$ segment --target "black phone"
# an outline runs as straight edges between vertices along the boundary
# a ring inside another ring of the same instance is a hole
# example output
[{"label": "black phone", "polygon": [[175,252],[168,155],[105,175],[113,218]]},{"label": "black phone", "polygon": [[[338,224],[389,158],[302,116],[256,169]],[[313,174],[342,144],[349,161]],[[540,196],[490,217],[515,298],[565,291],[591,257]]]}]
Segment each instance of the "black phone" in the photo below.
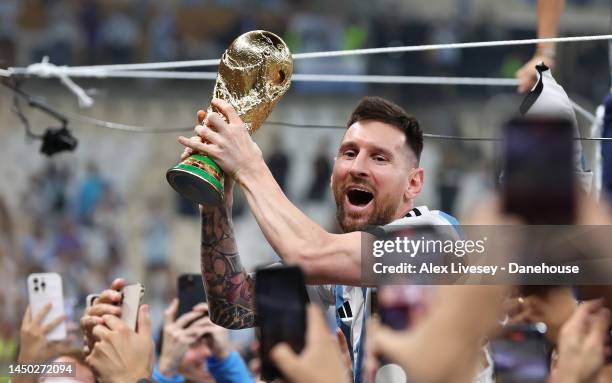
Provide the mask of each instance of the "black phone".
[{"label": "black phone", "polygon": [[294,266],[284,266],[257,270],[256,275],[255,293],[256,299],[256,308],[258,324],[258,334],[260,345],[261,373],[262,379],[268,381],[283,376],[269,357],[271,349],[280,342],[285,342],[297,353],[301,352],[304,346],[306,326],[306,310],[307,296],[304,276],[301,268]]},{"label": "black phone", "polygon": [[608,329],[608,330],[605,347],[606,356],[605,357],[605,363],[608,364],[612,364],[612,327],[611,325]]},{"label": "black phone", "polygon": [[490,341],[490,346],[497,382],[508,383],[544,383],[548,381],[550,362],[550,346],[545,337],[546,331],[546,325],[541,323],[517,325],[506,326],[500,335]]},{"label": "black phone", "polygon": [[510,120],[504,126],[504,151],[505,155],[502,194],[505,211],[520,217],[529,224],[568,225],[574,223],[575,213],[575,193],[572,167],[573,143],[573,128],[569,121],[561,119],[522,117]]},{"label": "black phone", "polygon": [[202,277],[200,274],[181,274],[178,278],[178,293],[179,305],[176,317],[177,318],[186,313],[192,311],[193,307],[200,303],[206,302],[206,295],[203,284]]}]

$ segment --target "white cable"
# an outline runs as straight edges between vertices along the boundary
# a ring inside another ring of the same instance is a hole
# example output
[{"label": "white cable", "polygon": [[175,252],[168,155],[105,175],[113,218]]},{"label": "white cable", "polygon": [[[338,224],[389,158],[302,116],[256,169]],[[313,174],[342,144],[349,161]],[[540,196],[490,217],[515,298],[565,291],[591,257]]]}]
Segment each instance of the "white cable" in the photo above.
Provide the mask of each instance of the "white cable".
[{"label": "white cable", "polygon": [[[390,76],[368,75],[338,75],[316,74],[293,74],[292,81],[305,82],[342,82],[365,83],[386,83],[419,84],[455,85],[494,86],[518,86],[518,80],[511,78],[445,77],[441,76]],[[214,80],[217,76],[217,72],[192,72],[170,71],[112,71],[104,73],[103,77],[114,78],[137,78],[160,79],[201,80]],[[96,73],[92,71],[81,72],[69,70],[68,74],[72,77],[100,77],[102,73]]]},{"label": "white cable", "polygon": [[[49,62],[48,56],[44,56],[41,62],[29,65],[26,69],[29,75],[35,75],[44,78],[57,77],[78,99],[79,107],[90,107],[94,103],[93,99],[86,94],[84,90],[71,80],[66,71],[66,67],[59,67]],[[12,72],[11,67],[8,71]]]},{"label": "white cable", "polygon": [[75,66],[69,68],[79,70],[90,70],[92,69],[108,71],[127,70],[143,70],[166,69],[181,68],[205,66],[214,66],[219,65],[220,59],[207,59],[205,60],[172,61],[170,62],[144,63],[136,64],[121,64],[103,65],[81,66]]},{"label": "white cable", "polygon": [[87,108],[92,106],[94,102],[92,98],[88,96],[84,90],[71,80],[71,78],[64,74],[59,74],[59,78],[62,83],[74,94],[75,94],[78,100],[79,106],[82,108]]},{"label": "white cable", "polygon": [[[518,79],[510,78],[447,77],[441,76],[391,76],[369,75],[342,75],[310,74],[293,74],[292,81],[303,82],[330,82],[373,83],[410,84],[451,85],[484,86],[518,86]],[[104,74],[105,77],[120,78],[176,79],[189,80],[214,80],[217,76],[217,72],[185,72],[163,71],[112,71]],[[573,101],[571,101],[577,113],[581,115],[591,123],[595,120],[595,116]],[[70,71],[72,77],[100,77],[100,73],[89,71],[80,73]]]},{"label": "white cable", "polygon": [[10,77],[12,74],[13,73],[9,70],[4,69],[0,69],[0,76],[5,77]]},{"label": "white cable", "polygon": [[[446,77],[442,76],[391,76],[371,75],[293,74],[292,81],[303,82],[333,82],[407,84],[454,85],[479,86],[518,86],[518,80],[513,78]],[[162,79],[197,80],[214,80],[217,76],[217,72],[186,72],[164,71],[109,71],[99,72],[91,69],[79,71],[67,67],[67,73],[72,77],[84,77],[133,78]],[[577,113],[583,116],[591,123],[595,120],[595,116],[579,105],[571,101]]]},{"label": "white cable", "polygon": [[395,47],[373,48],[349,50],[305,53],[297,54],[293,55],[294,59],[307,59],[329,57],[335,57],[353,55],[363,55],[389,53],[394,53],[450,49],[459,49],[474,48],[493,47],[515,45],[528,45],[542,43],[555,43],[572,42],[587,41],[608,40],[612,39],[612,35],[594,35],[592,36],[560,37],[554,38],[527,39],[517,40],[508,40],[462,43],[436,44]]},{"label": "white cable", "polygon": [[193,72],[171,71],[131,71],[127,70],[113,71],[103,71],[87,70],[83,71],[70,69],[69,67],[68,72],[71,77],[83,77],[106,78],[134,78],[157,79],[168,79],[191,80],[215,80],[217,76],[217,72]]},{"label": "white cable", "polygon": [[[558,43],[587,41],[608,40],[612,39],[612,35],[596,35],[592,36],[560,37],[552,38],[492,41],[460,43],[438,44],[393,47],[371,48],[335,51],[300,53],[293,55],[294,60],[359,55],[364,55],[423,51],[447,49],[459,49],[492,47],[516,45],[528,45],[540,43]],[[206,60],[199,60],[130,64],[101,65],[87,66],[79,66],[67,67],[72,70],[96,70],[102,72],[125,70],[147,70],[181,68],[203,66],[211,66],[218,65],[220,59],[210,59]],[[16,74],[28,74],[23,70],[27,68],[8,68]]]},{"label": "white cable", "polygon": [[370,75],[348,75],[304,74],[294,74],[291,81],[318,82],[341,82],[364,83],[389,83],[412,84],[427,84],[450,85],[498,86],[518,86],[518,80],[511,78],[483,78],[455,77],[433,76],[392,76]]}]

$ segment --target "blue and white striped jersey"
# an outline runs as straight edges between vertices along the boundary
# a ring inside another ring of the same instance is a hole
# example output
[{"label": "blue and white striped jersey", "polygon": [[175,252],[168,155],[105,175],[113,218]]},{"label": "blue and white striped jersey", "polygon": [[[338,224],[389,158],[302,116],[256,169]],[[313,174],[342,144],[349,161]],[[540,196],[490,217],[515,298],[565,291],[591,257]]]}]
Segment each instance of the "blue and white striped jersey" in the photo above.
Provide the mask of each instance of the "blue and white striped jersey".
[{"label": "blue and white striped jersey", "polygon": [[[352,354],[354,376],[356,383],[362,381],[361,371],[363,364],[363,357],[365,352],[363,345],[366,321],[370,314],[370,297],[371,289],[362,287],[339,285],[321,285],[308,288],[310,301],[325,306],[333,304],[336,309],[336,321],[338,326],[343,332],[349,344],[349,349]],[[459,231],[459,223],[455,218],[443,212],[436,210],[430,210],[425,206],[419,206],[411,210],[406,216],[396,220],[385,226],[408,225],[452,225]]]}]

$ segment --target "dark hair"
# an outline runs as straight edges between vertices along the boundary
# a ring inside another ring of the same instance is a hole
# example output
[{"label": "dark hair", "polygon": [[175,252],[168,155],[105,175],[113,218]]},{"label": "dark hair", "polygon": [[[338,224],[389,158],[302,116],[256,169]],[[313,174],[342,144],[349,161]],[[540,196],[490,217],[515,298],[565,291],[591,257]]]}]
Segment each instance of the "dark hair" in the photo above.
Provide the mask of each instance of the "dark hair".
[{"label": "dark hair", "polygon": [[423,134],[418,121],[414,116],[410,115],[402,108],[394,103],[380,97],[372,96],[363,98],[353,112],[347,124],[347,128],[356,122],[364,120],[371,120],[386,123],[395,126],[403,131],[406,137],[406,143],[416,156],[417,161],[419,161],[423,147]]}]

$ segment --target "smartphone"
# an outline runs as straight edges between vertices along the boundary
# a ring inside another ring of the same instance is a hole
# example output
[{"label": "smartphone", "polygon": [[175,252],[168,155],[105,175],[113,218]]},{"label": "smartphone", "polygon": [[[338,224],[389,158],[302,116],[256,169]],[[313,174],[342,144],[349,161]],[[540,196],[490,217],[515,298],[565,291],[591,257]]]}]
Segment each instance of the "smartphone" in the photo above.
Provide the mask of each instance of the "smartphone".
[{"label": "smartphone", "polygon": [[183,274],[178,277],[178,293],[179,305],[176,317],[178,318],[182,315],[191,311],[197,304],[206,302],[206,297],[201,274]]},{"label": "smartphone", "polygon": [[86,298],[86,309],[94,305],[96,299],[99,298],[100,294],[89,294]]},{"label": "smartphone", "polygon": [[573,128],[569,121],[561,119],[533,118],[522,117],[510,120],[504,126],[504,151],[505,155],[502,193],[504,209],[508,213],[515,214],[525,220],[527,224],[569,225],[575,221],[575,193],[572,167],[573,145]]},{"label": "smartphone", "polygon": [[[51,303],[52,307],[48,314],[44,317],[43,326],[56,318],[65,315],[62,282],[61,276],[56,273],[35,273],[29,275],[27,279],[27,284],[30,308],[32,317],[36,316],[43,308],[47,303]],[[62,322],[50,332],[46,335],[48,340],[62,340],[66,338],[66,323]]]},{"label": "smartphone", "polygon": [[121,291],[123,296],[121,306],[121,320],[125,322],[131,330],[136,331],[136,326],[138,314],[138,310],[142,302],[142,299],[144,295],[144,286],[139,283],[124,286]]},{"label": "smartphone", "polygon": [[497,382],[510,383],[544,383],[548,381],[549,369],[549,354],[550,346],[545,337],[546,331],[546,325],[541,323],[506,326],[498,337],[490,341],[490,346]]},{"label": "smartphone", "polygon": [[301,352],[304,346],[306,326],[306,308],[307,296],[303,271],[298,266],[283,266],[271,268],[261,269],[256,272],[256,283],[255,287],[256,309],[258,317],[258,336],[260,344],[261,373],[262,379],[268,381],[283,376],[269,357],[271,349],[280,342],[285,342],[297,353]]},{"label": "smartphone", "polygon": [[607,364],[612,364],[612,327],[611,325],[608,329],[606,341],[605,346],[605,353],[606,351],[605,362]]}]

